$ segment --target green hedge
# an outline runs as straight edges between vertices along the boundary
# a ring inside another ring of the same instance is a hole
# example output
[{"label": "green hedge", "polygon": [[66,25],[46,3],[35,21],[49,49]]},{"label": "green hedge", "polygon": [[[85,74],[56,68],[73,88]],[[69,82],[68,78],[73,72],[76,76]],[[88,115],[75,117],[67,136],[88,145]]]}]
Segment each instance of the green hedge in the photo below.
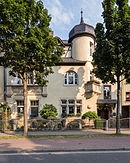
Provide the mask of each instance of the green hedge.
[{"label": "green hedge", "polygon": [[87,118],[91,119],[96,118],[94,119],[98,118],[97,114],[94,112],[89,112],[91,111],[87,112],[84,114],[83,113],[82,119],[86,119]]},{"label": "green hedge", "polygon": [[95,123],[95,128],[98,129],[103,129],[103,121],[101,119],[97,119],[93,122]]}]

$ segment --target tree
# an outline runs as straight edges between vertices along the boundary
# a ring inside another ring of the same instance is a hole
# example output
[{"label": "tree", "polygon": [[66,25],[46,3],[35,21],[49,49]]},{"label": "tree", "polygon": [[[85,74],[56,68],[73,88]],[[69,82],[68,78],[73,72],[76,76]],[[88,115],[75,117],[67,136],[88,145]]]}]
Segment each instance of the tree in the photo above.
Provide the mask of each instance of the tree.
[{"label": "tree", "polygon": [[42,110],[40,110],[40,114],[43,119],[52,119],[57,117],[57,109],[52,105],[44,104],[46,105],[44,105]]},{"label": "tree", "polygon": [[104,0],[102,4],[104,10],[102,15],[104,19],[104,22],[105,28],[102,23],[98,23],[95,30],[96,36],[96,43],[97,43],[94,55],[93,54],[94,66],[94,72],[96,76],[97,77],[101,79],[103,83],[107,83],[108,82],[113,83],[111,84],[117,83],[117,105],[116,126],[116,134],[120,133],[120,111],[119,113],[120,107],[120,85],[121,81],[125,79],[129,79],[130,69],[130,48],[129,36],[130,30],[129,19],[130,15],[128,13],[129,9],[130,9],[128,5],[128,0]]},{"label": "tree", "polygon": [[4,54],[0,59],[0,63],[2,66],[11,68],[10,73],[14,77],[18,74],[19,78],[21,78],[23,83],[24,91],[24,135],[26,136],[28,131],[27,122],[27,78],[31,78],[30,73],[35,72],[34,81],[38,84],[42,86],[46,85],[47,81],[45,78],[48,74],[53,73],[52,67],[61,60],[61,55],[63,51],[62,47],[58,46],[58,42],[57,39],[50,35],[51,30],[49,27],[51,19],[50,15],[48,15],[47,9],[45,9],[42,1],[28,0],[1,0],[0,5],[0,52],[3,52]]}]

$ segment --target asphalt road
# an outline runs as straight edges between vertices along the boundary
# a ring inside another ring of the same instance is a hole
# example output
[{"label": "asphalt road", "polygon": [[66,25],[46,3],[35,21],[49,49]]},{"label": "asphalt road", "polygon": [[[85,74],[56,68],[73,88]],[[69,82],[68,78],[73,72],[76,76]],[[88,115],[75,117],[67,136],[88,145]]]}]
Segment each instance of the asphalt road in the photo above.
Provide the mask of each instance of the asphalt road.
[{"label": "asphalt road", "polygon": [[88,152],[84,151],[85,152],[80,151],[82,152],[53,152],[35,153],[24,153],[4,154],[0,154],[0,163],[129,163],[130,161],[130,151],[92,151]]}]

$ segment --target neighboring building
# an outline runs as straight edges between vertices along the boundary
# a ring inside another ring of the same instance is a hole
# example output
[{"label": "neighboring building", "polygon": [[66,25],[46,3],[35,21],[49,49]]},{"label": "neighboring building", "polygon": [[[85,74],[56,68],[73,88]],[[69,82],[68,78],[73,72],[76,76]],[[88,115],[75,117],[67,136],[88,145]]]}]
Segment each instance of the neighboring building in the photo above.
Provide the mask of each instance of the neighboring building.
[{"label": "neighboring building", "polygon": [[[89,25],[84,23],[81,11],[81,20],[80,24],[73,27],[69,34],[69,40],[62,40],[58,37],[59,44],[63,46],[65,50],[65,53],[62,57],[63,60],[53,68],[54,73],[48,76],[49,83],[47,87],[40,87],[34,84],[33,78],[28,80],[28,97],[27,101],[29,110],[28,111],[28,117],[38,117],[40,109],[42,109],[44,104],[53,104],[57,108],[59,119],[64,113],[70,114],[74,114],[81,113],[81,115],[88,111],[92,111],[97,113],[102,118],[107,119],[115,113],[116,113],[116,85],[107,84],[103,85],[100,80],[95,78],[92,72],[93,67],[92,62],[95,43],[95,37],[94,28]],[[13,77],[9,76],[9,69],[3,69],[3,67],[0,67],[0,100],[3,101],[4,97],[4,81],[6,84],[6,100],[12,109],[12,117],[16,117],[18,113],[23,113],[24,106],[23,95],[23,88],[21,80],[17,77]],[[124,98],[123,107],[126,111],[128,106],[129,112],[128,116],[130,116],[130,103],[126,102]],[[123,91],[125,91],[128,98],[130,91],[124,84],[124,88],[122,91],[123,95],[124,95]]]},{"label": "neighboring building", "polygon": [[121,86],[122,90],[121,92],[122,94],[122,114],[123,118],[125,118],[130,117],[130,84],[129,84],[125,81],[122,82],[122,88]]},{"label": "neighboring building", "polygon": [[4,101],[4,69],[1,65],[0,68],[0,103]]}]

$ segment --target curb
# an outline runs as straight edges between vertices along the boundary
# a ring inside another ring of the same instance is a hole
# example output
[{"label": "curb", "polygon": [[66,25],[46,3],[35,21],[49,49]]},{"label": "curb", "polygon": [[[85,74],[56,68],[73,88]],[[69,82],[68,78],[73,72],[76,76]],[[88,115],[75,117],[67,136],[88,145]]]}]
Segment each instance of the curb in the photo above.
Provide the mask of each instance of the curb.
[{"label": "curb", "polygon": [[93,151],[94,152],[98,151],[96,152],[101,151],[99,152],[104,151],[130,151],[130,148],[122,147],[120,148],[95,148],[97,149],[90,148],[86,148],[72,149],[29,149],[15,150],[6,150],[0,151],[1,155],[3,153],[33,153],[48,152],[80,152],[84,151],[91,152]]}]

